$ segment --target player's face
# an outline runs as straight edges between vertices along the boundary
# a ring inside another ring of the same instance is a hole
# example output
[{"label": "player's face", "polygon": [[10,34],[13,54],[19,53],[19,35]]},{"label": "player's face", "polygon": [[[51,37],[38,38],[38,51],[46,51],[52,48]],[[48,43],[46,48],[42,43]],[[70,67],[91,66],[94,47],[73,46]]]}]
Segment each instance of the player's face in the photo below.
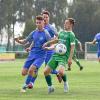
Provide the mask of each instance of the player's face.
[{"label": "player's face", "polygon": [[36,25],[38,29],[43,29],[44,27],[44,20],[36,20]]},{"label": "player's face", "polygon": [[72,26],[72,25],[69,20],[65,20],[64,27],[65,30],[67,30],[73,27]]},{"label": "player's face", "polygon": [[50,23],[49,22],[49,16],[47,14],[43,14],[44,22],[46,24]]}]

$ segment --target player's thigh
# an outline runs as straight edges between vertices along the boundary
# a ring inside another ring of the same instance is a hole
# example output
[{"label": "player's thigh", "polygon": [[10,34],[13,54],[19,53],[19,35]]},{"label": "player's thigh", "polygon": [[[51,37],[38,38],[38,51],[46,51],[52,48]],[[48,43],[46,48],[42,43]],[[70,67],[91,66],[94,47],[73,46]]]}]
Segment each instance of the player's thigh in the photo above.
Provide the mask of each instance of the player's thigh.
[{"label": "player's thigh", "polygon": [[23,67],[22,70],[22,74],[23,76],[27,75],[27,73],[31,65],[34,60],[26,60],[26,62],[25,62]]},{"label": "player's thigh", "polygon": [[65,71],[66,64],[65,61],[60,61],[58,64],[59,69],[58,70],[61,75],[64,75]]},{"label": "player's thigh", "polygon": [[31,65],[31,67],[29,69],[29,73],[31,74],[35,74],[36,70],[38,70],[42,65],[45,59],[43,58],[36,58]]},{"label": "player's thigh", "polygon": [[51,58],[54,53],[52,52],[47,52],[45,60],[45,64],[47,64]]},{"label": "player's thigh", "polygon": [[55,70],[56,69],[58,65],[58,61],[54,60],[56,59],[52,57],[48,63],[47,65],[53,70]]}]

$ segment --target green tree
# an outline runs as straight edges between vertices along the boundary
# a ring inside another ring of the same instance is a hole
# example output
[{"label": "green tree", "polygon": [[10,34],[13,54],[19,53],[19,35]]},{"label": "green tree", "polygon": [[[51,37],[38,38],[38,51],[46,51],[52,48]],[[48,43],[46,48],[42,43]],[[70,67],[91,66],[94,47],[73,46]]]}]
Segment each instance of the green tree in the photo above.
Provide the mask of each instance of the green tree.
[{"label": "green tree", "polygon": [[100,21],[100,2],[98,0],[94,1],[96,0],[74,0],[73,4],[69,6],[69,15],[67,16],[72,17],[74,17],[76,21],[76,24],[74,30],[76,34],[77,37],[80,38],[83,43],[87,41],[91,41],[93,38],[96,32],[97,33],[99,31]]},{"label": "green tree", "polygon": [[67,8],[68,4],[67,5],[67,0],[36,0],[35,3],[35,7],[36,15],[41,13],[41,11],[46,9],[47,10],[50,12],[51,16],[50,17],[50,21],[51,23],[55,23],[57,28],[59,29],[59,28],[63,27],[63,23],[65,19],[68,15],[66,8]]},{"label": "green tree", "polygon": [[27,20],[25,25],[25,29],[23,33],[23,36],[24,38],[29,35],[29,33],[33,31],[35,28],[36,27],[34,22],[31,18],[30,20]]}]

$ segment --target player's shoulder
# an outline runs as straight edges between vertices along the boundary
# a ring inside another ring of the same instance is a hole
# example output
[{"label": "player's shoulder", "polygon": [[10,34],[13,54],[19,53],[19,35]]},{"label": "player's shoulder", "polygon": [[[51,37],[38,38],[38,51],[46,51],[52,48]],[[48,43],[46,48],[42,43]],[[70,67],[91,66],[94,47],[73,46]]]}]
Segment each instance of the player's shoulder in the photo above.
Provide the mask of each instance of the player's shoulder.
[{"label": "player's shoulder", "polygon": [[68,31],[71,32],[69,33],[74,35],[76,34],[72,31]]},{"label": "player's shoulder", "polygon": [[37,29],[33,30],[30,34],[34,34],[36,31],[37,33]]},{"label": "player's shoulder", "polygon": [[65,33],[65,31],[63,30],[58,33]]},{"label": "player's shoulder", "polygon": [[97,33],[96,36],[100,36],[100,33]]},{"label": "player's shoulder", "polygon": [[56,30],[56,27],[54,25],[50,24],[48,24],[49,28],[53,30]]}]

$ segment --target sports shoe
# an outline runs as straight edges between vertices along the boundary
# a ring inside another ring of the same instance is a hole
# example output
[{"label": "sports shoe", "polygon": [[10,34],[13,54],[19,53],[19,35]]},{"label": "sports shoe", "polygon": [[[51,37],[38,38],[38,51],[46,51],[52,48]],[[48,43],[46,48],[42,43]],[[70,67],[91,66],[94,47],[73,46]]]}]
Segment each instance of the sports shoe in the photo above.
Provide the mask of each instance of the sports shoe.
[{"label": "sports shoe", "polygon": [[69,89],[68,82],[64,82],[64,91],[65,93],[68,92]]},{"label": "sports shoe", "polygon": [[22,88],[20,91],[21,93],[25,93],[26,91],[27,90]]},{"label": "sports shoe", "polygon": [[20,92],[25,93],[27,88],[27,85],[24,85],[21,90]]},{"label": "sports shoe", "polygon": [[83,70],[83,66],[81,66],[80,69],[80,71]]},{"label": "sports shoe", "polygon": [[71,69],[72,68],[68,67],[68,71],[71,71]]},{"label": "sports shoe", "polygon": [[48,94],[52,93],[53,91],[54,93],[54,88],[50,86],[49,88],[48,86]]},{"label": "sports shoe", "polygon": [[27,87],[29,88],[27,89],[32,89],[33,88],[33,84],[31,83],[29,83]]},{"label": "sports shoe", "polygon": [[60,84],[62,82],[62,78],[60,74],[59,73],[57,74],[56,75],[59,82]]}]

